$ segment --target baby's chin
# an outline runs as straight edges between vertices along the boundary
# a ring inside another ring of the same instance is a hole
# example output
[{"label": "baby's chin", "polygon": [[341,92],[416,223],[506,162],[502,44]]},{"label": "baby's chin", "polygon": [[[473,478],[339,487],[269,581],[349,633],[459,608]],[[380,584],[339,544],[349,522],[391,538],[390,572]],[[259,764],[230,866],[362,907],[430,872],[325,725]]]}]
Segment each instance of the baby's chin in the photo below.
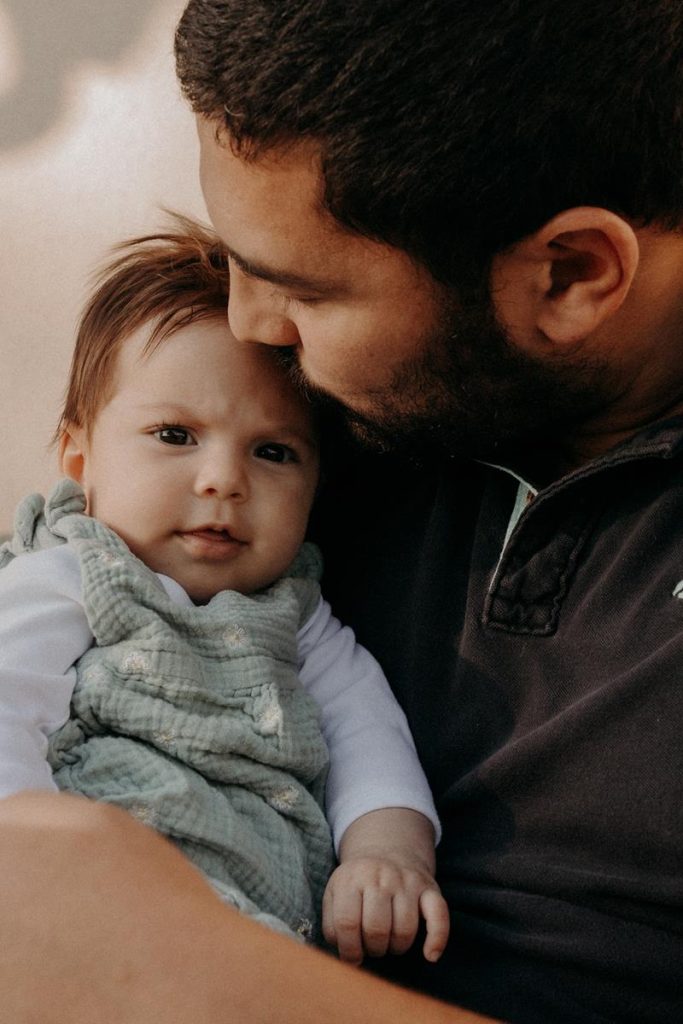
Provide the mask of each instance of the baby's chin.
[{"label": "baby's chin", "polygon": [[238,574],[230,575],[220,580],[211,580],[209,573],[202,574],[203,578],[198,579],[196,574],[165,573],[182,587],[194,605],[203,607],[221,593],[228,591],[237,592],[247,596],[264,589],[271,585],[277,577],[270,574],[253,578],[244,578]]},{"label": "baby's chin", "polygon": [[155,559],[149,552],[147,557],[142,559],[153,571],[165,577],[181,588],[194,605],[201,606],[206,605],[222,591],[235,591],[245,594],[251,593],[258,589],[260,580],[254,581],[251,577],[255,574],[243,571],[237,566],[219,566],[209,561],[203,563],[199,561],[194,563],[185,558],[176,559],[168,557],[167,551]]},{"label": "baby's chin", "polygon": [[[142,559],[150,569],[166,577],[181,588],[194,605],[205,606],[222,592],[229,591],[237,592],[247,596],[266,589],[274,583],[290,565],[299,547],[292,546],[295,551],[281,551],[271,557],[255,557],[256,553],[246,544],[242,553],[219,559],[212,550],[209,557],[188,557],[187,550],[145,552]],[[187,546],[184,541],[179,541],[183,548]]]}]

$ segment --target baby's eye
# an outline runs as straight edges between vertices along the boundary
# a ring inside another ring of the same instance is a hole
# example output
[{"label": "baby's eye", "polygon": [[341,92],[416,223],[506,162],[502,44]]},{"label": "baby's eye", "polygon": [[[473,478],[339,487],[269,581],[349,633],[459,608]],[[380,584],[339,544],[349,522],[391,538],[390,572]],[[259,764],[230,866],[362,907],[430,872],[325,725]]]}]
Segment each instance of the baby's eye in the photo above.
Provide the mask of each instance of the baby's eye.
[{"label": "baby's eye", "polygon": [[160,441],[165,444],[177,446],[181,446],[192,445],[196,443],[189,430],[179,426],[164,426],[154,431],[154,436]]},{"label": "baby's eye", "polygon": [[280,443],[268,442],[257,447],[255,451],[256,457],[262,459],[273,462],[280,463],[294,462],[298,461],[296,453],[288,446]]}]

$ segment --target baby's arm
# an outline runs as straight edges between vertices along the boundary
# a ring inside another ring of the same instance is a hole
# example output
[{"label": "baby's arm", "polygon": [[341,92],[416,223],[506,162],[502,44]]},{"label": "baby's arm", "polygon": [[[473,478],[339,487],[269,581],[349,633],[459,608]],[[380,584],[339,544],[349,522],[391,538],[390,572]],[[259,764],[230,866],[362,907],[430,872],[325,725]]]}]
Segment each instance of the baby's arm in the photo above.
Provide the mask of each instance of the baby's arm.
[{"label": "baby's arm", "polygon": [[325,939],[338,948],[341,959],[353,963],[361,963],[364,954],[381,956],[388,952],[397,954],[406,952],[414,942],[421,916],[427,925],[423,953],[427,960],[436,962],[444,951],[449,936],[449,911],[434,878],[434,832],[431,822],[419,812],[397,807],[376,810],[357,819],[346,830],[340,844],[340,864],[331,877],[325,892],[323,906],[323,928]]},{"label": "baby's arm", "polygon": [[46,757],[49,734],[67,720],[76,674],[73,665],[93,641],[80,600],[80,572],[76,557],[64,546],[37,553],[21,555],[0,571],[0,798],[24,789],[56,789]]},{"label": "baby's arm", "polygon": [[[341,957],[357,962],[362,958],[359,942],[369,954],[407,950],[415,936],[421,912],[429,928],[424,954],[435,960],[440,955],[448,934],[448,914],[434,879],[434,841],[439,835],[439,824],[431,793],[418,759],[407,722],[376,660],[356,642],[353,632],[336,620],[323,600],[316,612],[299,634],[301,682],[321,706],[321,726],[330,750],[330,770],[327,787],[327,811],[341,864],[332,877],[324,905],[324,931],[338,944]],[[388,919],[386,890],[396,891],[397,920]],[[374,935],[379,915],[371,908],[383,903],[381,936]],[[367,906],[358,896],[367,890]]]}]

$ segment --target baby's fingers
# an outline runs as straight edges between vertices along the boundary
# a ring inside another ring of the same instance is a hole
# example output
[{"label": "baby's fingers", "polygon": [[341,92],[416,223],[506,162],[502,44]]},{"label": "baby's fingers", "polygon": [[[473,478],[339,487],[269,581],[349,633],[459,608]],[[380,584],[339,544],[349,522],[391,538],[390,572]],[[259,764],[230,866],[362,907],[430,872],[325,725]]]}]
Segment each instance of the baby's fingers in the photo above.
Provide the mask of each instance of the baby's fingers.
[{"label": "baby's fingers", "polygon": [[363,942],[364,951],[370,956],[375,957],[383,956],[387,952],[392,931],[392,895],[379,889],[366,889],[363,895],[362,920]]},{"label": "baby's fingers", "polygon": [[332,886],[328,885],[323,898],[323,933],[327,942],[337,947],[340,959],[352,964],[361,964],[363,957],[363,947],[361,933],[362,909],[362,895],[359,890],[340,887],[338,891],[334,891]]},{"label": "baby's fingers", "polygon": [[403,954],[411,947],[415,939],[419,925],[419,913],[417,899],[402,892],[395,895],[393,901],[393,917],[391,938],[389,949],[392,954]]},{"label": "baby's fingers", "polygon": [[424,956],[429,962],[434,962],[440,958],[446,946],[449,937],[450,925],[448,906],[440,892],[437,888],[430,888],[423,891],[420,897],[420,909],[426,925],[426,937],[423,949]]}]

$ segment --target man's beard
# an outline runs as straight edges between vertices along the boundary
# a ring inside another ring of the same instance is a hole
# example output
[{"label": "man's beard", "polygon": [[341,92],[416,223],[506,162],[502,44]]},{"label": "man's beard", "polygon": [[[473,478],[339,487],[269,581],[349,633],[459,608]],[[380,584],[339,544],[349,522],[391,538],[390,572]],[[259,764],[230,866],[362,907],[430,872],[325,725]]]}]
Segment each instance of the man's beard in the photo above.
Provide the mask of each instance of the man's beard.
[{"label": "man's beard", "polygon": [[335,409],[355,437],[364,445],[382,451],[402,451],[415,457],[438,448],[449,455],[492,460],[530,453],[529,449],[563,443],[574,429],[600,411],[615,396],[608,365],[581,358],[575,353],[565,359],[554,354],[545,359],[532,357],[515,346],[497,320],[490,299],[480,297],[465,306],[452,300],[445,302],[439,324],[418,347],[419,355],[397,367],[389,386],[366,391],[367,403],[363,412],[345,406],[338,398],[308,380],[291,349],[281,349],[281,357],[296,385],[324,406]]}]

